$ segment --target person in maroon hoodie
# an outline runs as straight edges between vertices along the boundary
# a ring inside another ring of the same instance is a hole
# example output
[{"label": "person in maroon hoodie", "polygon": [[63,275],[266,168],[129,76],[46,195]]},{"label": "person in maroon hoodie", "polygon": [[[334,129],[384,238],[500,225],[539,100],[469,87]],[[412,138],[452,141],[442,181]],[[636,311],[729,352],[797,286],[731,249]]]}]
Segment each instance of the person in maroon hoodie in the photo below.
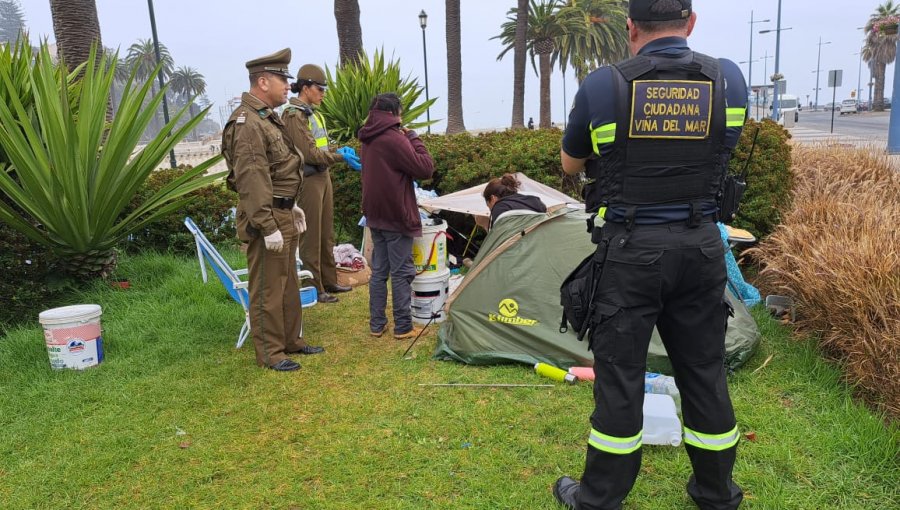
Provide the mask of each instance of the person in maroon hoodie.
[{"label": "person in maroon hoodie", "polygon": [[414,190],[413,179],[430,179],[434,170],[433,160],[417,134],[401,126],[401,101],[394,92],[377,95],[372,101],[366,123],[359,131],[358,137],[361,142],[362,178],[362,204],[367,226],[371,229],[373,244],[372,276],[369,283],[370,305],[370,334],[380,338],[388,327],[385,311],[387,303],[387,279],[391,278],[394,323],[393,334],[398,340],[418,335],[419,330],[413,327],[411,312],[411,284],[416,274],[412,259],[413,239],[422,235],[422,226]]}]

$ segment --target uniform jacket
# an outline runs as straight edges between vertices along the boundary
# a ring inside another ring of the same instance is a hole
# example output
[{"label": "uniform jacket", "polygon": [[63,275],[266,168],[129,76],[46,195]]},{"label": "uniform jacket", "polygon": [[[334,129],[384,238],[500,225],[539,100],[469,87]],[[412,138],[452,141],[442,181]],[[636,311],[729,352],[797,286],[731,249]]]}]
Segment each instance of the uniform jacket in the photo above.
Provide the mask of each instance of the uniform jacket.
[{"label": "uniform jacket", "polygon": [[306,165],[317,166],[319,171],[325,171],[333,164],[344,160],[340,155],[317,147],[316,142],[309,127],[309,117],[307,113],[312,111],[312,107],[294,97],[289,100],[289,104],[285,109],[283,115],[287,138],[304,156]]},{"label": "uniform jacket", "polygon": [[400,131],[400,119],[389,112],[381,111],[370,111],[366,124],[360,130],[362,174],[362,204],[368,227],[402,233],[408,237],[421,237],[421,222],[414,190],[413,179],[430,179],[434,170],[433,161],[424,144],[413,130],[405,134]]},{"label": "uniform jacket", "polygon": [[243,93],[241,104],[231,115],[223,131],[222,150],[229,172],[227,185],[239,193],[236,222],[239,239],[248,241],[261,235],[267,236],[279,229],[272,215],[272,203],[275,196],[296,199],[302,181],[301,169],[304,157],[284,140],[284,124],[277,114],[259,99],[248,93]]}]

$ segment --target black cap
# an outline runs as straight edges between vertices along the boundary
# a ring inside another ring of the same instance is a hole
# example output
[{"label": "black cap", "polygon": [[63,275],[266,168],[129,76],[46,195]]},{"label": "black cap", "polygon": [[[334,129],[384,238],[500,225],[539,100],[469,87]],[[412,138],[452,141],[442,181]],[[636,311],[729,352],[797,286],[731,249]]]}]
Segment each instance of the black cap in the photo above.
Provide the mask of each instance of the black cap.
[{"label": "black cap", "polygon": [[685,19],[690,17],[692,10],[692,4],[691,0],[673,0],[681,5],[681,9],[675,9],[668,12],[651,12],[651,8],[660,0],[631,0],[629,3],[629,18],[636,21],[665,21]]}]

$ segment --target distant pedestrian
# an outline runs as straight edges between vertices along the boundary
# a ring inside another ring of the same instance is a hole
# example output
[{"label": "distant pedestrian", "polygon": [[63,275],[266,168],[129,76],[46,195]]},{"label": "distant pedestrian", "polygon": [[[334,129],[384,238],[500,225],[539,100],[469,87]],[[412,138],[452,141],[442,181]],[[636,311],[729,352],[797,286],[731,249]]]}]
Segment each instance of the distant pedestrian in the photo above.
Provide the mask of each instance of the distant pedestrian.
[{"label": "distant pedestrian", "polygon": [[529,117],[529,121],[528,122],[527,127],[529,130],[533,130],[534,128],[534,122],[532,117]]}]

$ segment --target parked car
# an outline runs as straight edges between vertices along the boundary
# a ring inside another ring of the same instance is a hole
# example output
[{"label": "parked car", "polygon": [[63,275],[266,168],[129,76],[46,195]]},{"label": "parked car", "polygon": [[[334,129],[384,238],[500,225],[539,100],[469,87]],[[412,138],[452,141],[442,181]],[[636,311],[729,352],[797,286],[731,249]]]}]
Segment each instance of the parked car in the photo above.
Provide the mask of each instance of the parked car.
[{"label": "parked car", "polygon": [[857,101],[853,99],[848,99],[843,101],[842,102],[840,108],[840,115],[849,114],[854,114],[858,113]]},{"label": "parked car", "polygon": [[840,108],[840,103],[828,103],[825,107],[825,111],[838,111]]}]

